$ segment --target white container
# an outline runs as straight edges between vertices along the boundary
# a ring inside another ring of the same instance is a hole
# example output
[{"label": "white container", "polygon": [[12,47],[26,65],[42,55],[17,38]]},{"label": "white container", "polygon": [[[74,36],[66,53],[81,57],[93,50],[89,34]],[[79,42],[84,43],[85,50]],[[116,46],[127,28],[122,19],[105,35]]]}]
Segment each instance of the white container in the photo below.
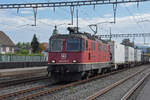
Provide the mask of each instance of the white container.
[{"label": "white container", "polygon": [[125,46],[119,43],[117,43],[113,41],[114,42],[109,42],[110,46],[110,49],[111,59],[110,59],[112,63],[117,64],[125,63]]},{"label": "white container", "polygon": [[141,62],[141,57],[142,53],[141,50],[135,49],[134,53],[134,57],[136,62]]},{"label": "white container", "polygon": [[125,61],[128,62],[134,62],[134,48],[127,46],[125,48]]}]

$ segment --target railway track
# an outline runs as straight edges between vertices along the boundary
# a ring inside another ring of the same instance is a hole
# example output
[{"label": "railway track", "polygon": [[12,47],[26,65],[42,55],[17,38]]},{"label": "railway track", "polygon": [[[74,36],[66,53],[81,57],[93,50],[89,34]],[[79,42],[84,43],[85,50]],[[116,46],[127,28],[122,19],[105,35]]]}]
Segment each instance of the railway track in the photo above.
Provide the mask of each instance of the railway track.
[{"label": "railway track", "polygon": [[87,82],[97,79],[106,77],[110,75],[118,73],[124,71],[125,69],[117,71],[116,71],[109,73],[101,75],[99,75],[95,77],[90,78],[86,80],[83,80],[79,81],[64,85],[56,87],[56,88],[49,89],[47,90],[41,91],[37,93],[33,94],[20,98],[16,99],[19,100],[23,100],[36,99],[36,98],[44,95],[53,93],[57,91],[59,91],[65,88],[74,86],[86,83]]},{"label": "railway track", "polygon": [[[123,72],[127,69],[123,69],[123,70],[116,71],[109,73],[108,73],[94,77],[87,79],[89,80],[85,80],[69,83],[70,84],[61,85],[54,87],[49,87],[48,85],[44,86],[40,86],[32,88],[19,91],[11,93],[10,93],[3,95],[0,96],[0,100],[2,99],[6,99],[18,96],[19,97],[14,100],[23,100],[36,99],[38,97],[48,94],[52,94],[59,91],[64,89],[64,88],[76,86],[82,84],[87,83],[94,80],[101,78],[108,77],[106,76],[114,75],[120,72]],[[140,73],[146,69],[144,68],[143,70],[139,71],[133,75],[128,77],[128,78],[132,78],[131,77],[136,75],[139,73]],[[28,93],[28,95],[23,95],[21,94],[25,94],[23,93]],[[122,82],[124,81],[127,80],[127,78],[121,81]],[[22,95],[22,96],[20,96],[18,95]],[[87,99],[89,99],[88,97]],[[36,92],[33,92],[34,91]]]},{"label": "railway track", "polygon": [[138,86],[139,88],[145,80],[149,77],[150,73],[147,73],[142,79],[129,90],[121,99],[122,100],[128,100],[135,91],[137,88],[138,90]]},{"label": "railway track", "polygon": [[27,83],[31,82],[35,82],[36,81],[48,79],[48,77],[46,76],[39,76],[39,77],[25,78],[12,80],[3,82],[0,82],[0,89],[11,86],[15,86],[15,85]]},{"label": "railway track", "polygon": [[[79,82],[74,82],[69,84],[57,86],[58,87],[53,88],[49,87],[52,85],[44,85],[35,87],[28,89],[21,90],[16,92],[8,93],[9,94],[0,95],[0,100],[4,99],[8,100],[6,99],[11,98],[21,95],[22,95],[26,93],[30,94],[28,93],[35,91],[41,91],[30,95],[27,95],[27,96],[16,99],[17,100],[25,100],[35,98],[42,95],[51,93],[57,91],[58,91],[65,88],[73,86],[84,83],[90,81],[94,80],[95,79],[101,78],[114,74],[124,71],[126,69],[122,70],[116,71],[109,73],[105,74],[94,77],[87,80],[77,81]],[[45,88],[49,88],[50,89],[42,90]]]},{"label": "railway track", "polygon": [[[130,79],[134,77],[144,71],[145,69],[142,70],[137,72],[127,77],[116,82],[101,90],[90,96],[85,99],[86,100],[101,100],[101,99],[106,97],[103,96],[103,95],[108,92],[113,93],[109,91],[111,91],[115,88],[124,83]],[[134,92],[145,80],[150,74],[150,68],[149,71],[146,73],[145,74],[143,78],[139,79],[140,80],[136,83],[138,84],[132,85],[134,86],[130,89],[128,89],[130,90],[123,95],[125,96],[121,96],[123,97],[119,100],[128,100],[129,98]],[[100,96],[102,96],[104,97],[100,98]],[[106,95],[108,95],[107,93]]]}]

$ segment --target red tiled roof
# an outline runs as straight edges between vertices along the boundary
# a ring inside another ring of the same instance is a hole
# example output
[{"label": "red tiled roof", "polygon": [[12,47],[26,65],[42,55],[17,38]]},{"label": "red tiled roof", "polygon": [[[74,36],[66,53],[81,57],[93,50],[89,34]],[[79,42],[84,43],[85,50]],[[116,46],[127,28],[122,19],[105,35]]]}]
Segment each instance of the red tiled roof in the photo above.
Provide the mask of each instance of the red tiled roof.
[{"label": "red tiled roof", "polygon": [[0,45],[5,46],[15,46],[15,44],[13,42],[4,32],[0,31]]},{"label": "red tiled roof", "polygon": [[40,44],[44,44],[42,45],[46,48],[48,48],[48,43],[46,42],[44,42]]}]

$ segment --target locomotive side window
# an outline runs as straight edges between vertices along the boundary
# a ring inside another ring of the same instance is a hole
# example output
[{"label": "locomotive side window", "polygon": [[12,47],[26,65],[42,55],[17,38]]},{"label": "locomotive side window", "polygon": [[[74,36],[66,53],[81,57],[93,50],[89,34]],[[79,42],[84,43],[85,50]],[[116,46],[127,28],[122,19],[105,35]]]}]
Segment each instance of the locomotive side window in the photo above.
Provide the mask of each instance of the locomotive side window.
[{"label": "locomotive side window", "polygon": [[98,50],[101,51],[101,45],[102,44],[98,43]]},{"label": "locomotive side window", "polygon": [[96,50],[95,49],[95,43],[96,42],[92,41],[92,51]]},{"label": "locomotive side window", "polygon": [[86,40],[86,50],[88,50],[88,40]]},{"label": "locomotive side window", "polygon": [[106,49],[107,49],[105,44],[104,46],[104,50],[106,53]]},{"label": "locomotive side window", "polygon": [[62,50],[63,44],[63,40],[59,39],[52,39],[50,42],[50,51],[53,52],[61,52]]},{"label": "locomotive side window", "polygon": [[76,38],[69,38],[71,39],[67,39],[66,42],[66,51],[80,51],[80,39]]},{"label": "locomotive side window", "polygon": [[81,45],[82,48],[81,49],[83,52],[85,48],[85,43],[84,39],[81,39],[82,43],[81,41],[82,44]]}]

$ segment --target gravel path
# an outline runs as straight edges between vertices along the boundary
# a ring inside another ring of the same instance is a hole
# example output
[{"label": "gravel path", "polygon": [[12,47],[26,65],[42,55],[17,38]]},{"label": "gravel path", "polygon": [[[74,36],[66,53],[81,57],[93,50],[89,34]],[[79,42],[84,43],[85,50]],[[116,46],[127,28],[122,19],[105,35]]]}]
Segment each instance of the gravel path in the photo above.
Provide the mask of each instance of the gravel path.
[{"label": "gravel path", "polygon": [[[148,65],[146,65],[144,66],[137,67],[135,68],[129,69],[126,71],[115,74],[104,78],[99,79],[83,84],[72,87],[67,88],[60,91],[58,91],[54,93],[47,95],[37,98],[35,99],[38,100],[49,100],[47,99],[54,100],[83,100],[94,93],[100,90],[117,81],[119,81],[119,80],[124,78],[138,71],[148,67]],[[107,100],[109,100],[108,98]]]}]

